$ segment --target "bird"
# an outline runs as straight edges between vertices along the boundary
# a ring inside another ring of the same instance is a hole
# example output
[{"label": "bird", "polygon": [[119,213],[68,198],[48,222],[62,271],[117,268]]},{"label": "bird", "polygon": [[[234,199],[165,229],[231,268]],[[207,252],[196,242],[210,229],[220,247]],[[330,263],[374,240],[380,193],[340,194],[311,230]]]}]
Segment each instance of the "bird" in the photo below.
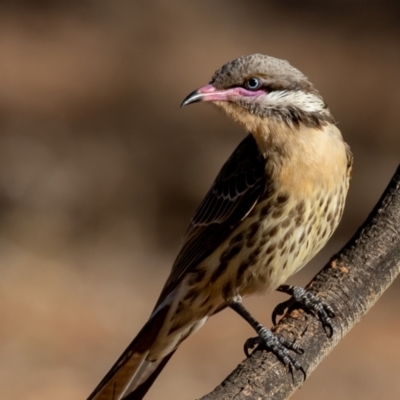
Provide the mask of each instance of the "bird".
[{"label": "bird", "polygon": [[138,400],[143,398],[161,371],[182,342],[201,328],[208,318],[227,308],[232,309],[247,321],[257,333],[257,337],[246,341],[247,350],[257,344],[262,344],[277,355],[284,365],[299,370],[302,366],[290,350],[301,354],[299,348],[273,333],[258,322],[243,305],[242,298],[255,294],[265,294],[277,290],[292,295],[294,300],[308,305],[318,314],[324,326],[330,326],[334,313],[331,307],[316,296],[297,286],[286,285],[285,280],[304,266],[321,250],[337,227],[341,219],[350,181],[353,157],[327,105],[320,94],[304,74],[284,60],[260,54],[239,57],[225,64],[213,74],[210,82],[189,94],[180,105],[185,106],[198,102],[210,102],[242,126],[247,134],[222,167],[214,182],[192,218],[184,236],[174,264],[149,319],[111,369],[87,400]]}]

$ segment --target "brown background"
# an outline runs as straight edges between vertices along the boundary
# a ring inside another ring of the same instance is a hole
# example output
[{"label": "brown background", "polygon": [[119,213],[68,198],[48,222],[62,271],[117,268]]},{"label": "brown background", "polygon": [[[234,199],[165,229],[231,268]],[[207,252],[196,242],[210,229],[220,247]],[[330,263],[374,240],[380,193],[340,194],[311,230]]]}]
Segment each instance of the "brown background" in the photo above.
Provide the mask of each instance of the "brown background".
[{"label": "brown background", "polygon": [[[204,103],[179,110],[180,101],[191,91],[207,82],[216,68],[239,55],[259,52],[287,59],[311,78],[326,99],[355,155],[354,177],[343,222],[328,246],[308,268],[290,280],[298,284],[304,284],[355,231],[376,202],[400,160],[400,29],[398,8],[381,1],[196,1],[43,1],[1,1],[0,10],[0,399],[59,400],[85,399],[146,320],[172,264],[179,241],[187,223],[225,159],[244,135],[240,128]],[[395,284],[313,375],[294,399],[400,399],[399,283]],[[252,332],[245,323],[228,310],[211,319],[204,328],[182,346],[153,388],[147,399],[191,400],[212,389],[243,358],[242,343]],[[281,294],[246,300],[254,315],[269,326],[271,310],[276,303],[287,298]]]}]

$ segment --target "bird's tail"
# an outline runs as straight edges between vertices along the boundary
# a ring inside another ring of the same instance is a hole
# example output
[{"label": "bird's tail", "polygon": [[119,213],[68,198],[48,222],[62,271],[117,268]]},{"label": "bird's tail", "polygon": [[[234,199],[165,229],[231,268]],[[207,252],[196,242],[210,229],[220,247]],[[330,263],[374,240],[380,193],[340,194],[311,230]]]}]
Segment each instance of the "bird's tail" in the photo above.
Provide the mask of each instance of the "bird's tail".
[{"label": "bird's tail", "polygon": [[154,343],[164,323],[168,313],[169,307],[167,306],[153,314],[132,342],[88,398],[87,400],[138,400],[142,399],[173,354],[174,350],[163,358],[153,361],[146,360],[149,350]]},{"label": "bird's tail", "polygon": [[141,369],[143,373],[142,378],[139,383],[132,387],[128,388],[127,393],[123,398],[123,400],[141,400],[145,395],[152,385],[162,370],[168,362],[176,350],[176,349],[164,357],[154,362],[145,361],[142,365]]}]

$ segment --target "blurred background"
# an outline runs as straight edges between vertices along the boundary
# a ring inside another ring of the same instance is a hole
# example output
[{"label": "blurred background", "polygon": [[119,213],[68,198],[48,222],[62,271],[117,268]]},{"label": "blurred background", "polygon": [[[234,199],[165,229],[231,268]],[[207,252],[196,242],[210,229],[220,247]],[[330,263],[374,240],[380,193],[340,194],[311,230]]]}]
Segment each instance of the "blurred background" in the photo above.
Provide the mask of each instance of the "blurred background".
[{"label": "blurred background", "polygon": [[[400,10],[396,4],[382,1],[245,1],[231,0],[188,2],[183,0],[157,1],[54,0],[0,1],[0,398],[10,400],[69,400],[86,398],[145,322],[167,276],[188,221],[223,163],[245,134],[240,128],[205,103],[180,110],[180,102],[189,92],[208,82],[215,69],[237,56],[259,52],[286,59],[310,77],[325,98],[355,156],[354,174],[343,222],[328,246],[309,266],[290,281],[303,286],[352,235],[376,203],[400,161]],[[299,399],[400,399],[400,355],[399,282],[391,287],[363,321],[341,343],[292,398]],[[246,323],[228,310],[211,319],[201,331],[182,345],[146,398],[180,400],[197,398],[211,390],[243,359],[242,344],[253,333]],[[272,307],[287,297],[277,294],[245,301],[257,319],[269,326]]]}]

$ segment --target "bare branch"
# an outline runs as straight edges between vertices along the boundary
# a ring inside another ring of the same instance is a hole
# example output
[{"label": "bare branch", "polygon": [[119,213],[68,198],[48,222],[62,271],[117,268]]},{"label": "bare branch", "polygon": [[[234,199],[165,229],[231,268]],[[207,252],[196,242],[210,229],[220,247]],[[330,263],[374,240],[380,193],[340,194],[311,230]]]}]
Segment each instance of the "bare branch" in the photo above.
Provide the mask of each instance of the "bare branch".
[{"label": "bare branch", "polygon": [[[298,357],[308,376],[345,335],[375,303],[400,272],[400,164],[395,174],[381,198],[363,225],[337,255],[333,256],[329,263],[315,276],[307,287],[322,298],[335,309],[333,337],[328,338],[324,331],[320,322],[312,315],[306,313],[301,309],[295,309],[285,316],[273,330],[286,338],[296,341],[304,351],[304,355]],[[212,392],[199,400],[224,400],[233,399],[238,400],[267,399],[280,400],[287,399],[303,382],[303,374],[295,372],[293,378],[273,354],[258,350],[242,363]]]}]

